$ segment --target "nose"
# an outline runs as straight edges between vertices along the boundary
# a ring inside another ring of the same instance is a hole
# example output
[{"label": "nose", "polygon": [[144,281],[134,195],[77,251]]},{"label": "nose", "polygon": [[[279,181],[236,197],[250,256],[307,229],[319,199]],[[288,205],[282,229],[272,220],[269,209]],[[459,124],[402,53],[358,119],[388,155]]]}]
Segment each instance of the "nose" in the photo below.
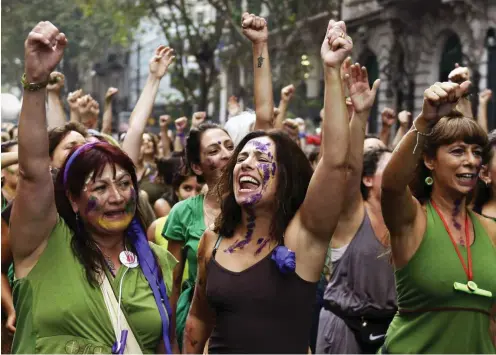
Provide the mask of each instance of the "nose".
[{"label": "nose", "polygon": [[110,193],[109,198],[109,203],[115,204],[119,204],[123,202],[124,201],[124,197],[121,194],[119,190],[115,184],[112,184],[109,189]]},{"label": "nose", "polygon": [[253,155],[249,155],[241,164],[241,169],[244,171],[249,170],[253,170],[254,168],[255,159],[254,159]]},{"label": "nose", "polygon": [[231,157],[232,153],[232,151],[231,151],[224,146],[221,146],[221,159],[223,160],[227,160]]},{"label": "nose", "polygon": [[473,151],[469,151],[466,158],[466,164],[472,166],[477,166],[480,160],[479,156],[475,155]]}]

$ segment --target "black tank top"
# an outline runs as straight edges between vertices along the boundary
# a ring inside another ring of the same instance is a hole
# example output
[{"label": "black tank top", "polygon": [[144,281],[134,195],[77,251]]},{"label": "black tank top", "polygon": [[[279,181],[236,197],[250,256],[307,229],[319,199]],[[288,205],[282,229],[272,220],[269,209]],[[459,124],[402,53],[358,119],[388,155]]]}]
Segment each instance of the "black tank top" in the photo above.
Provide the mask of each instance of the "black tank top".
[{"label": "black tank top", "polygon": [[229,271],[217,263],[215,255],[221,240],[221,236],[216,242],[212,256],[207,268],[206,293],[208,301],[216,316],[215,326],[209,341],[209,354],[232,353],[298,353],[303,354],[308,352],[312,312],[314,302],[317,283],[308,282],[302,279],[295,273],[285,274],[281,273],[272,259],[270,252],[266,257],[242,272]]}]

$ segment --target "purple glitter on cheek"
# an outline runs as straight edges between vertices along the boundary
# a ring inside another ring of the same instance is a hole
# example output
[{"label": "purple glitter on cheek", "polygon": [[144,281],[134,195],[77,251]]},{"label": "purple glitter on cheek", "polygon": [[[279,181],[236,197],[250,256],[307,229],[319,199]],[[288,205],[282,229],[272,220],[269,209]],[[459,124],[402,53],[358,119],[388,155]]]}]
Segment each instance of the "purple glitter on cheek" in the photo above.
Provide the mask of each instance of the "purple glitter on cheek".
[{"label": "purple glitter on cheek", "polygon": [[87,206],[85,210],[86,214],[98,208],[97,199],[95,197],[91,196],[90,195]]},{"label": "purple glitter on cheek", "polygon": [[276,164],[274,161],[272,164],[272,176],[274,177],[276,173]]},{"label": "purple glitter on cheek", "polygon": [[264,186],[267,185],[268,182],[270,177],[270,173],[268,164],[263,164],[261,167],[263,171],[263,184]]}]

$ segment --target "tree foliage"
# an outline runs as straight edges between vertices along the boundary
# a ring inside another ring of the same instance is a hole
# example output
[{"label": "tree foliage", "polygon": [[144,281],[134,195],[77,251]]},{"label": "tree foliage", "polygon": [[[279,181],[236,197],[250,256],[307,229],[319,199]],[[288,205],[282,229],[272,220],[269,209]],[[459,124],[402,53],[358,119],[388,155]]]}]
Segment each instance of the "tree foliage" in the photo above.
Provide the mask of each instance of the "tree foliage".
[{"label": "tree foliage", "polygon": [[24,41],[29,31],[40,21],[50,21],[66,34],[69,42],[62,62],[59,69],[65,73],[67,89],[72,90],[80,86],[80,76],[88,71],[95,58],[101,58],[110,46],[115,45],[126,46],[129,42],[133,31],[137,26],[141,17],[144,13],[141,7],[133,1],[123,0],[7,0],[2,2],[2,43],[2,82],[17,86],[23,71]]}]

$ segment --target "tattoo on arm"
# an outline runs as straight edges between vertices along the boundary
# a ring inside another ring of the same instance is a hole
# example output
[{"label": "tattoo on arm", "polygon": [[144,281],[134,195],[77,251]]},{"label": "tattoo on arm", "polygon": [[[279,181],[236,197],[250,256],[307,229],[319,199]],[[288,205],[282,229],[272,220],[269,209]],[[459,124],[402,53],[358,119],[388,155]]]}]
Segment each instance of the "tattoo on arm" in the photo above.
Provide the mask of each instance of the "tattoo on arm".
[{"label": "tattoo on arm", "polygon": [[260,68],[261,68],[263,64],[264,58],[261,53],[260,56],[256,59],[258,60],[258,64],[257,67]]}]

